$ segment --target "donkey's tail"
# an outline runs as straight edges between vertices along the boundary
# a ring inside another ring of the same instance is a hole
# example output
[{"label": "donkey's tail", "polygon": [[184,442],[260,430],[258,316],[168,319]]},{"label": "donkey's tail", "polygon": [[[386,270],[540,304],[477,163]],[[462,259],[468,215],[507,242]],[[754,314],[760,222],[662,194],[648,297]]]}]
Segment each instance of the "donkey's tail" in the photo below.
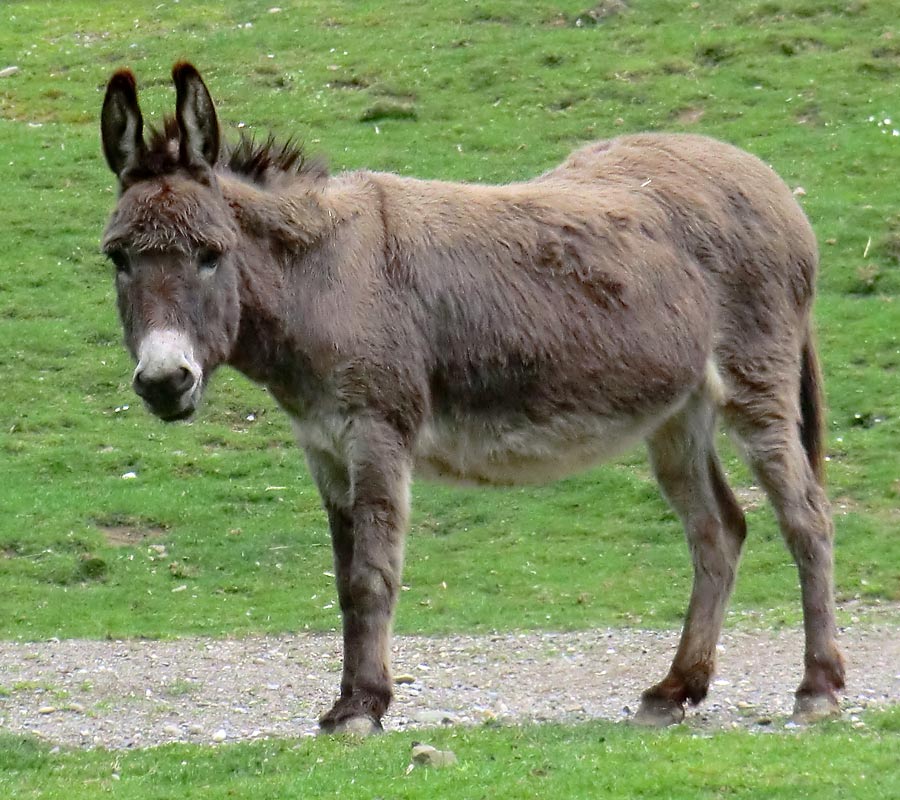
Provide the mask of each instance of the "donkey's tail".
[{"label": "donkey's tail", "polygon": [[801,353],[800,406],[801,415],[800,428],[801,439],[811,468],[820,485],[824,485],[825,438],[825,422],[823,381],[812,330],[808,330]]}]

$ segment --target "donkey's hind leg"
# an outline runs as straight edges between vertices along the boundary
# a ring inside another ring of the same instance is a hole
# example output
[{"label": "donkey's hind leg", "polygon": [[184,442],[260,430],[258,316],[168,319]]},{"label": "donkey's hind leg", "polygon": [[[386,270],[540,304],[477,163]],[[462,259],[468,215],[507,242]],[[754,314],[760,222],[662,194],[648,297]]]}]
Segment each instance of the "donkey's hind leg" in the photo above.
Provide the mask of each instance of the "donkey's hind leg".
[{"label": "donkey's hind leg", "polygon": [[[837,694],[844,686],[844,663],[837,644],[833,584],[833,525],[825,492],[804,449],[794,404],[785,398],[776,413],[760,413],[760,403],[742,403],[738,395],[726,408],[727,420],[742,442],[749,462],[774,507],[783,536],[798,568],[801,587],[805,635],[804,676],[796,692],[794,716],[798,721],[809,721],[839,713]],[[773,392],[769,395],[775,402],[780,394]]]},{"label": "donkey's hind leg", "polygon": [[648,442],[652,466],[665,496],[683,522],[692,557],[694,573],[693,588],[677,652],[667,675],[662,681],[645,691],[634,721],[640,724],[661,726],[679,722],[684,718],[684,702],[699,703],[706,695],[715,664],[715,653],[727,601],[733,587],[746,527],[743,513],[726,482],[714,448],[716,410],[712,398],[701,391],[676,415],[655,432]]}]

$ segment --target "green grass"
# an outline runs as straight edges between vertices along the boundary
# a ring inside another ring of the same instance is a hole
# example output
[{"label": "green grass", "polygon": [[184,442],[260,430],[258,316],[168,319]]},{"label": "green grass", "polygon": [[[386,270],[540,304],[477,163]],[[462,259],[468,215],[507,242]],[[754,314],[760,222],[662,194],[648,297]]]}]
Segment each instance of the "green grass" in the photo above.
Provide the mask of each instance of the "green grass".
[{"label": "green grass", "polygon": [[900,712],[870,715],[863,730],[838,722],[800,733],[725,732],[708,737],[681,729],[649,733],[610,723],[494,729],[448,729],[431,732],[427,741],[442,749],[451,749],[459,759],[457,766],[438,770],[419,766],[408,772],[413,734],[391,734],[361,743],[339,738],[288,740],[216,747],[173,745],[142,751],[52,751],[34,740],[8,736],[0,738],[0,790],[9,798],[93,798],[106,795],[144,800],[243,797],[259,800],[301,798],[440,798],[444,800],[618,797],[675,800],[709,800],[721,798],[766,798],[792,800],[899,796],[900,782],[895,758]]},{"label": "green grass", "polygon": [[[897,473],[900,251],[900,184],[896,182],[900,120],[896,83],[900,52],[895,3],[875,0],[841,3],[807,0],[640,2],[592,27],[573,24],[588,2],[284,2],[279,14],[258,3],[58,2],[7,2],[0,6],[0,52],[20,73],[0,80],[0,231],[0,460],[0,637],[167,636],[335,628],[338,623],[325,518],[286,422],[264,393],[229,371],[218,375],[200,419],[188,426],[165,427],[143,411],[129,388],[131,366],[121,346],[109,268],[97,253],[100,232],[114,201],[114,182],[99,152],[98,117],[103,87],[112,69],[126,64],[137,71],[145,115],[151,123],[174,106],[168,71],[181,56],[195,60],[211,88],[228,134],[239,125],[300,137],[329,156],[334,170],[363,166],[448,179],[510,181],[547,169],[585,140],[645,129],[697,130],[735,142],[768,160],[792,186],[800,186],[824,251],[817,325],[829,387],[830,493],[838,503],[837,583],[839,598],[874,603],[900,600],[900,477]],[[678,625],[691,579],[680,528],[659,498],[639,452],[617,463],[547,488],[477,491],[418,484],[397,630],[405,633],[524,628],[584,628],[606,624]],[[799,612],[796,574],[767,509],[750,513],[751,535],[730,619],[760,624],[796,623]],[[728,463],[736,485],[750,484],[746,471],[729,455]]]}]

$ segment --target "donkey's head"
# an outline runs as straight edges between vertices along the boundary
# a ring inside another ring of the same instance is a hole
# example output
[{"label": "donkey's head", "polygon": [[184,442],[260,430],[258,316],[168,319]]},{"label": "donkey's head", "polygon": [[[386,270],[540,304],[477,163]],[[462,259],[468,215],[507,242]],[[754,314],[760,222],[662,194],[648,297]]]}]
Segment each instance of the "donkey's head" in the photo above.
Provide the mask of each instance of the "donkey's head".
[{"label": "donkey's head", "polygon": [[133,388],[154,414],[167,421],[187,418],[195,410],[210,372],[227,360],[236,340],[240,314],[239,281],[234,254],[238,229],[213,172],[219,155],[219,129],[213,102],[196,68],[181,62],[172,71],[177,94],[175,116],[145,142],[134,77],[127,69],[115,73],[109,82],[102,110],[102,145],[108,164],[119,180],[120,196],[103,237],[103,249],[115,266],[118,303],[126,344],[137,363],[133,378]]}]

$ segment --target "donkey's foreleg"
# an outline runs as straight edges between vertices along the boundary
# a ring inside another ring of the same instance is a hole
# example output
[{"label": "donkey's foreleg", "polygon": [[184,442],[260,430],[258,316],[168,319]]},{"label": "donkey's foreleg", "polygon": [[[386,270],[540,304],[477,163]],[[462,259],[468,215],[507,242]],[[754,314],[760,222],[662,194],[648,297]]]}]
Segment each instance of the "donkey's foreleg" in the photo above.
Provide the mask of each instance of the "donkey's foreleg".
[{"label": "donkey's foreleg", "polygon": [[693,561],[694,577],[692,592],[677,652],[666,677],[644,693],[635,721],[646,725],[666,725],[683,720],[685,702],[698,703],[706,696],[715,665],[715,653],[727,602],[733,587],[742,544],[746,535],[744,516],[725,480],[713,447],[715,414],[711,403],[701,397],[691,401],[685,409],[661,428],[649,441],[651,461],[658,481],[671,505],[683,521]]},{"label": "donkey's foreleg", "polygon": [[322,730],[370,732],[381,728],[381,719],[391,701],[390,644],[392,621],[401,579],[405,530],[408,515],[410,473],[407,453],[389,426],[368,421],[354,423],[349,455],[350,491],[352,500],[347,517],[337,514],[338,531],[348,530],[352,535],[334,538],[338,588],[344,620],[344,668],[340,697],[331,710],[320,719]]},{"label": "donkey's foreleg", "polygon": [[342,618],[343,648],[343,667],[341,683],[341,697],[349,697],[352,693],[356,668],[356,655],[359,651],[358,641],[359,634],[350,587],[353,551],[353,523],[351,511],[350,484],[349,470],[332,455],[318,450],[307,449],[307,461],[322,498],[328,517],[332,544],[336,586]]}]

